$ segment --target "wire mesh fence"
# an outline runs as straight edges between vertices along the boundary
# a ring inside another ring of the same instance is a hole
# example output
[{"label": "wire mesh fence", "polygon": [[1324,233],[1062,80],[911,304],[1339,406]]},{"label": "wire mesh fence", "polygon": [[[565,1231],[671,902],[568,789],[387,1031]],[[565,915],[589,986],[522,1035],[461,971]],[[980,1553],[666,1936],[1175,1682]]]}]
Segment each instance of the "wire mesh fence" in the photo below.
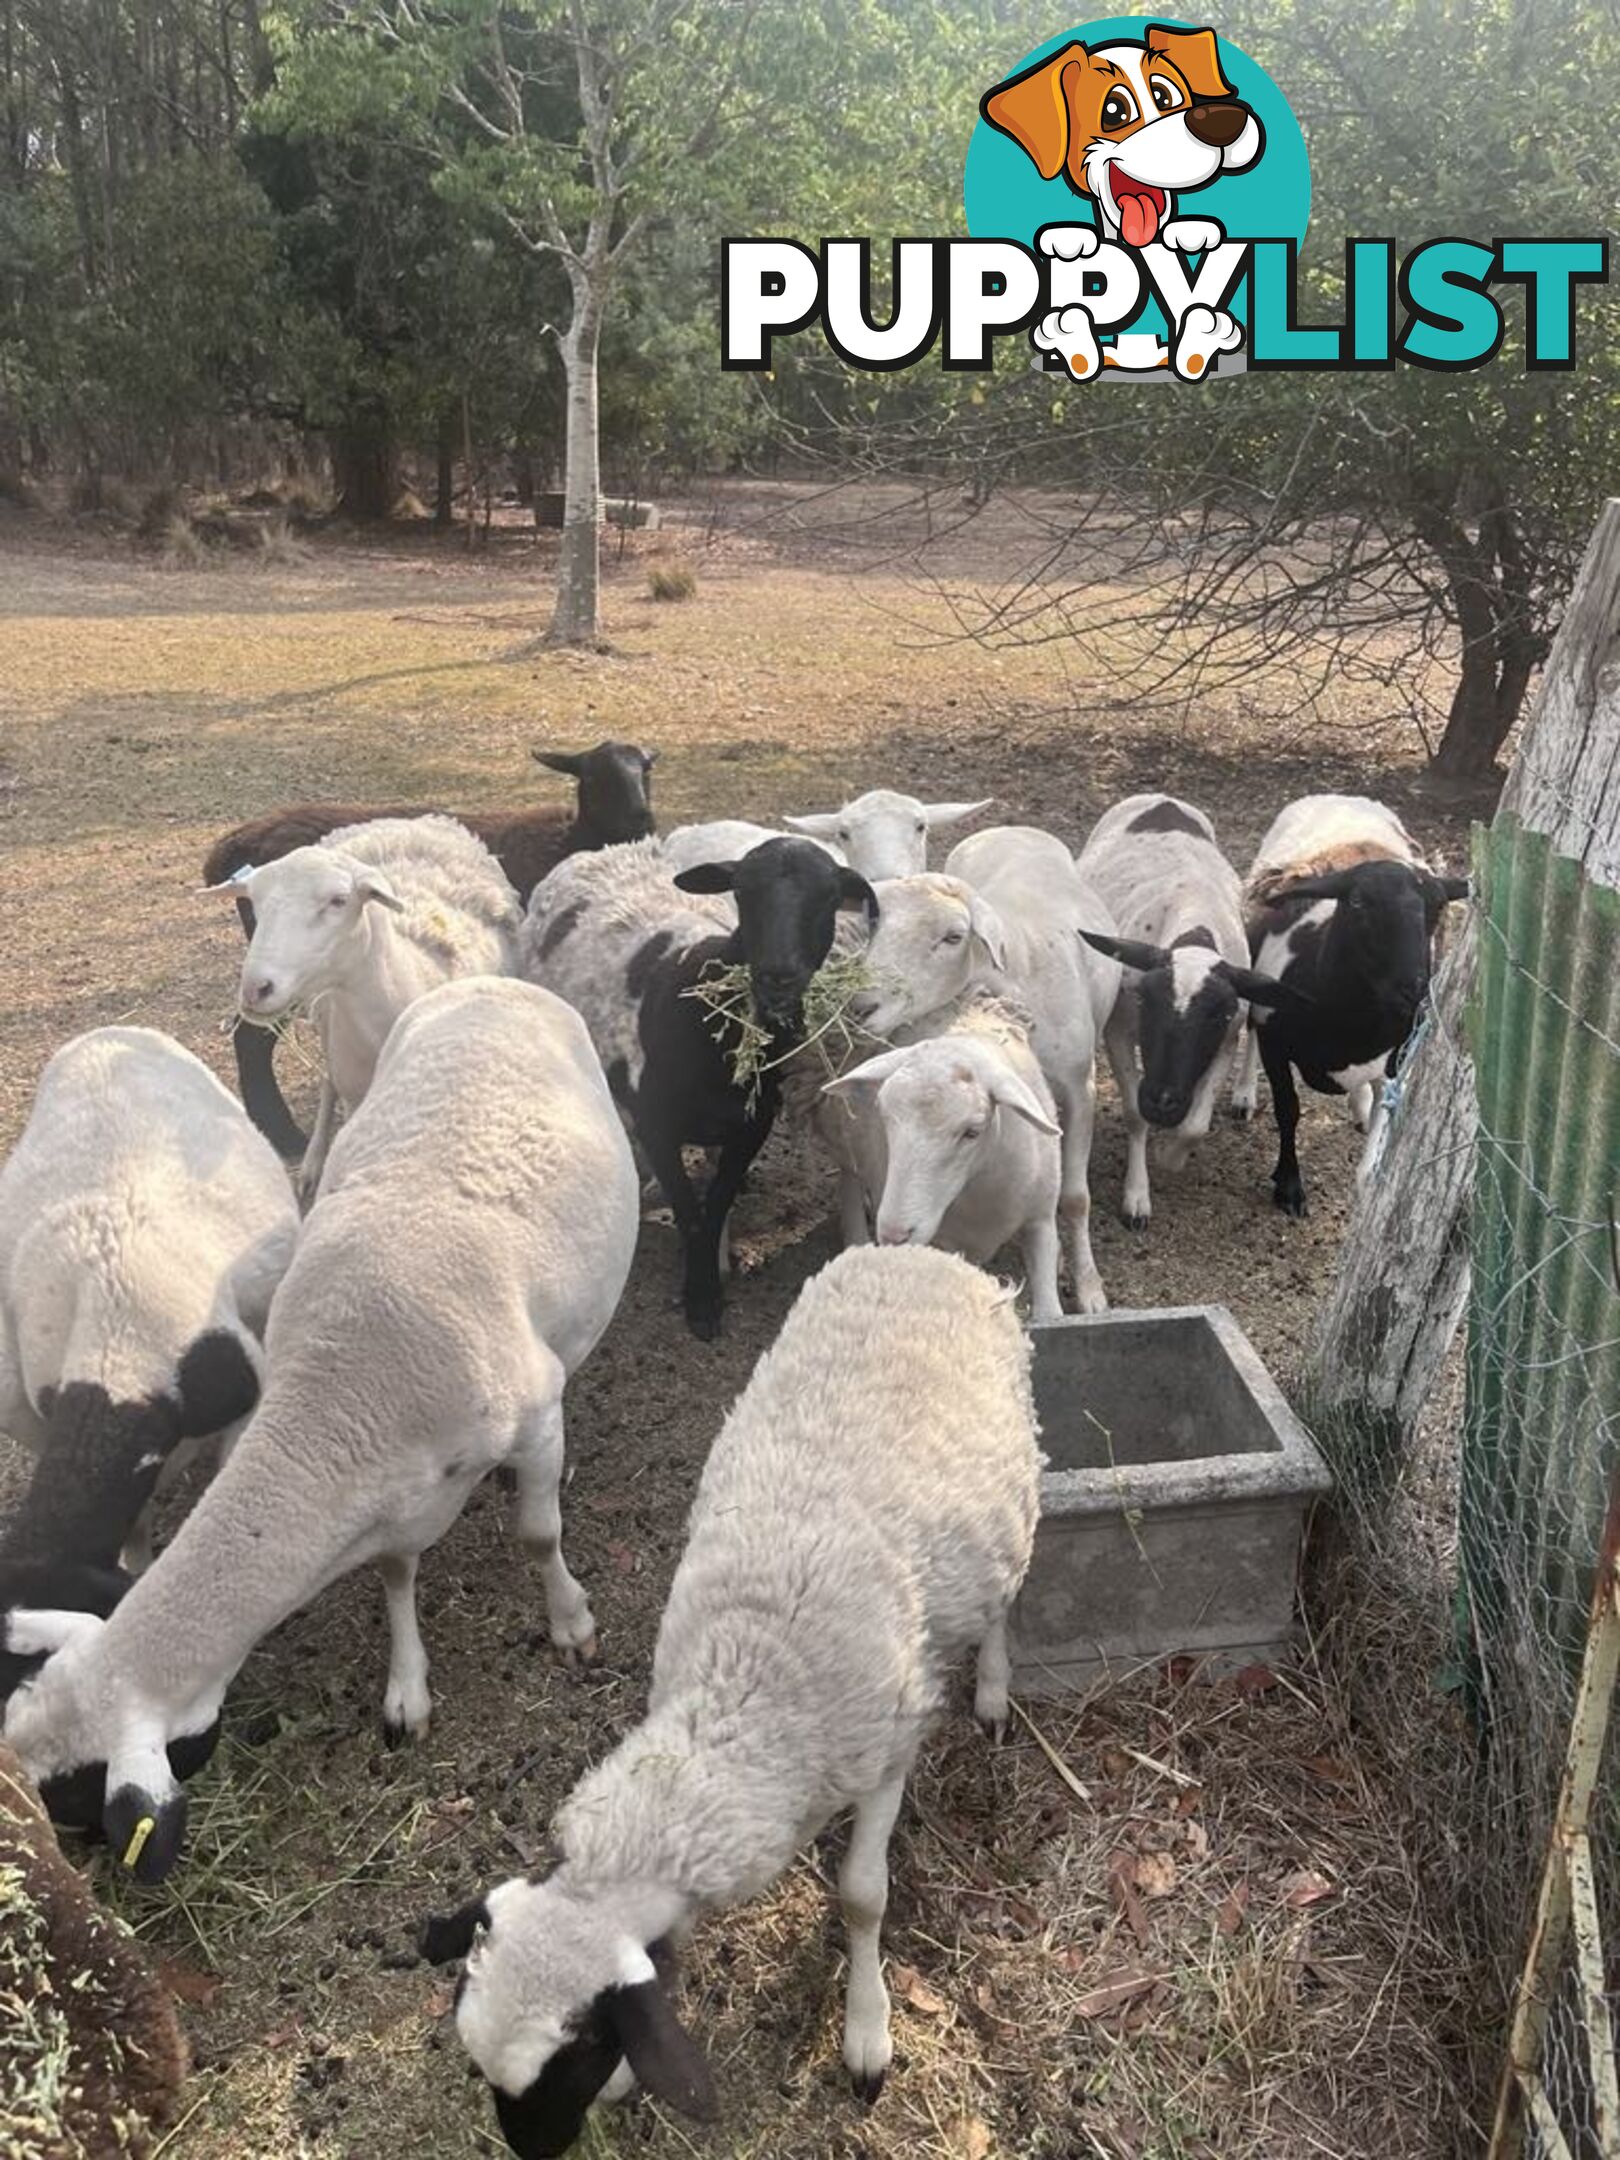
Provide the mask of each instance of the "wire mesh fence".
[{"label": "wire mesh fence", "polygon": [[[1393,1756],[1407,1790],[1426,1919],[1453,1947],[1461,1982],[1451,2014],[1459,2058],[1457,2153],[1490,2150],[1493,2160],[1620,2160],[1614,2053],[1620,1970],[1620,1719],[1609,1719],[1614,1664],[1590,1666],[1594,1610],[1620,1646],[1620,1605],[1603,1556],[1611,1489],[1620,1466],[1620,689],[1620,505],[1611,505],[1595,541],[1532,728],[1494,826],[1476,836],[1470,918],[1438,986],[1428,1027],[1396,1081],[1390,1147],[1358,1214],[1306,1388],[1313,1424],[1338,1478],[1338,1519],[1316,1583],[1316,1615],[1368,1738]],[[1516,2002],[1515,2045],[1534,2057],[1494,2124],[1495,2100]],[[1539,1964],[1524,1965],[1549,1886],[1558,1919]],[[1571,1808],[1572,1749],[1583,1763],[1590,1799]],[[1467,1327],[1447,1358],[1443,1349],[1464,1294]]]}]

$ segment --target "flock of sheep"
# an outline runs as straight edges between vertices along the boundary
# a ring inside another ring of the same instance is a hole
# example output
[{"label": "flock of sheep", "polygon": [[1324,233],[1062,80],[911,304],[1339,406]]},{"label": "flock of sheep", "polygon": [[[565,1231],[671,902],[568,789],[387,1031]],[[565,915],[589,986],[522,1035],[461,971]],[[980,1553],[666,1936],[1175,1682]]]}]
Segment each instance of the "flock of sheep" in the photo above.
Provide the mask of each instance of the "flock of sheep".
[{"label": "flock of sheep", "polygon": [[[1008,1717],[1006,1622],[1032,1548],[1040,1461],[1016,1294],[980,1269],[1016,1242],[1035,1321],[1060,1315],[1060,1229],[1079,1310],[1106,1304],[1088,1230],[1097,1048],[1111,1058],[1128,1132],[1125,1219],[1149,1219],[1148,1133],[1169,1162],[1207,1132],[1225,1075],[1246,1114],[1263,1064],[1279,1122],[1278,1204],[1301,1213],[1295,1082],[1345,1093],[1373,1148],[1385,1080],[1419,1013],[1441,910],[1465,888],[1428,868],[1392,811],[1360,797],[1307,797],[1281,813],[1242,884],[1197,808],[1158,794],[1110,809],[1080,853],[1028,826],[979,830],[927,872],[928,832],[989,808],[878,792],[784,834],[730,820],[654,836],[647,753],[608,743],[550,763],[578,780],[578,810],[460,821],[425,809],[300,806],[226,835],[207,864],[247,929],[236,1052],[247,1110],[179,1043],[140,1027],[93,1030],[55,1055],[0,1184],[0,1427],[37,1452],[30,1488],[0,1533],[0,1689],[6,1741],[59,1822],[99,1829],[137,1878],[160,1881],[182,1857],[186,1780],[209,1760],[228,1687],[257,1643],[344,1573],[378,1564],[391,1635],[382,1721],[392,1739],[425,1731],[432,1707],[414,1597],[418,1562],[495,1466],[515,1472],[520,1537],[539,1565],[551,1640],[570,1659],[594,1654],[595,1621],[561,1548],[565,1385],[608,1328],[631,1268],[649,1172],[675,1215],[687,1322],[705,1337],[720,1325],[728,1212],[785,1099],[802,1099],[837,1171],[845,1253],[808,1283],[711,1449],[657,1641],[647,1717],[573,1792],[556,1824],[563,1862],[428,1925],[426,1955],[468,1958],[455,2018],[516,2153],[566,2151],[592,2103],[635,2082],[700,2118],[717,2104],[708,2063],[673,2011],[674,1947],[695,1913],[758,1893],[834,1814],[854,1810],[839,1886],[850,1946],[843,2055],[859,2093],[875,2098],[892,2052],[878,1948],[889,1838],[916,1748],[961,1652],[978,1652],[977,1715],[994,1730]],[[310,1016],[325,1054],[321,1109],[306,1143],[275,1083],[273,1022]],[[216,1437],[220,1466],[166,1548],[151,1560],[149,1506],[187,1458]],[[808,1018],[830,961],[845,964],[836,1031]],[[736,1007],[702,994],[718,975],[736,978]],[[687,1158],[715,1152],[701,1190]]]}]

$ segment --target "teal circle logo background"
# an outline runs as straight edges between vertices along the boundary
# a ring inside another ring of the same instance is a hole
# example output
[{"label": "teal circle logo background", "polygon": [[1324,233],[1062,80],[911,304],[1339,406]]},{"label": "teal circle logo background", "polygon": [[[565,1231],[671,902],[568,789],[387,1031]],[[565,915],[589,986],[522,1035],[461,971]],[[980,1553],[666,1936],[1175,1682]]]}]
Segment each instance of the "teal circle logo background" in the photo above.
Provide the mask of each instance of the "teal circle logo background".
[{"label": "teal circle logo background", "polygon": [[[1264,69],[1216,27],[1221,66],[1237,97],[1254,109],[1266,140],[1261,157],[1248,170],[1222,174],[1208,185],[1177,197],[1179,214],[1218,219],[1232,240],[1304,239],[1311,199],[1309,159],[1301,129],[1284,95]],[[976,239],[1006,238],[1032,247],[1039,227],[1051,223],[1096,224],[1091,198],[1072,191],[1062,176],[1044,182],[1033,162],[1016,143],[979,116],[969,145],[964,178],[964,205],[969,233]],[[1094,49],[1114,43],[1141,42],[1150,23],[1173,28],[1203,27],[1159,16],[1105,18],[1057,35],[1006,68],[996,81],[1006,81],[1075,42]],[[979,86],[981,96],[996,85],[988,80]]]}]

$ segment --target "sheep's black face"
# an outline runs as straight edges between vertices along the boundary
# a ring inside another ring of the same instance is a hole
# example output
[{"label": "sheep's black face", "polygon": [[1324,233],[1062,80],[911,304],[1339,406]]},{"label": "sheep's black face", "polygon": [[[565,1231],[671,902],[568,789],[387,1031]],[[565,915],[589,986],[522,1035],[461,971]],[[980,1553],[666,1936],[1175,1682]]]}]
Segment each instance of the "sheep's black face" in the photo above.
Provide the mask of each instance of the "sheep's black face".
[{"label": "sheep's black face", "polygon": [[568,2151],[582,2133],[589,2110],[621,2061],[622,2047],[603,1994],[592,2003],[575,2030],[545,2064],[536,2080],[522,2094],[514,2096],[492,2086],[497,2118],[509,2148],[523,2160],[549,2160]]},{"label": "sheep's black face", "polygon": [[802,1032],[804,998],[810,981],[831,952],[838,909],[860,905],[875,923],[878,903],[868,883],[856,873],[840,867],[814,842],[784,838],[763,843],[735,863],[733,886],[738,906],[738,939],[750,974],[754,1004],[761,1023],[777,1035],[792,1038]]},{"label": "sheep's black face", "polygon": [[580,818],[611,843],[627,842],[649,837],[656,828],[650,798],[653,755],[632,744],[605,742],[580,757],[578,767],[578,805]]},{"label": "sheep's black face", "polygon": [[1176,1127],[1188,1116],[1197,1090],[1221,1051],[1238,1014],[1239,998],[1230,981],[1206,962],[1198,963],[1188,954],[1172,952],[1169,964],[1140,976],[1138,984],[1139,1010],[1138,1035],[1142,1066],[1137,1105],[1144,1121],[1163,1130]]},{"label": "sheep's black face", "polygon": [[1391,1005],[1408,1028],[1429,988],[1434,923],[1427,888],[1439,882],[1408,864],[1380,861],[1358,865],[1342,874],[1342,889],[1329,930],[1330,964],[1346,965],[1365,981],[1377,986],[1382,1001]]}]

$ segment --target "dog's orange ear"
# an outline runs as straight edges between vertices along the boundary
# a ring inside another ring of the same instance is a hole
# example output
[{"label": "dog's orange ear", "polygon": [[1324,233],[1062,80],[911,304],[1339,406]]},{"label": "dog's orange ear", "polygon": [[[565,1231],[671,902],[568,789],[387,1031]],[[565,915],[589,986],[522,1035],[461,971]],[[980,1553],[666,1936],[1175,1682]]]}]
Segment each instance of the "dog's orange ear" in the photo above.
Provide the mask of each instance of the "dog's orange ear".
[{"label": "dog's orange ear", "polygon": [[1013,139],[1034,162],[1044,180],[1054,179],[1062,170],[1068,154],[1070,135],[1070,114],[1063,79],[1067,67],[1088,57],[1085,48],[1072,44],[1055,55],[988,91],[981,101],[980,112],[990,124]]},{"label": "dog's orange ear", "polygon": [[1149,53],[1162,55],[1178,70],[1196,99],[1232,98],[1236,93],[1221,71],[1216,34],[1210,27],[1185,32],[1160,25],[1151,25],[1146,28],[1144,41]]}]

